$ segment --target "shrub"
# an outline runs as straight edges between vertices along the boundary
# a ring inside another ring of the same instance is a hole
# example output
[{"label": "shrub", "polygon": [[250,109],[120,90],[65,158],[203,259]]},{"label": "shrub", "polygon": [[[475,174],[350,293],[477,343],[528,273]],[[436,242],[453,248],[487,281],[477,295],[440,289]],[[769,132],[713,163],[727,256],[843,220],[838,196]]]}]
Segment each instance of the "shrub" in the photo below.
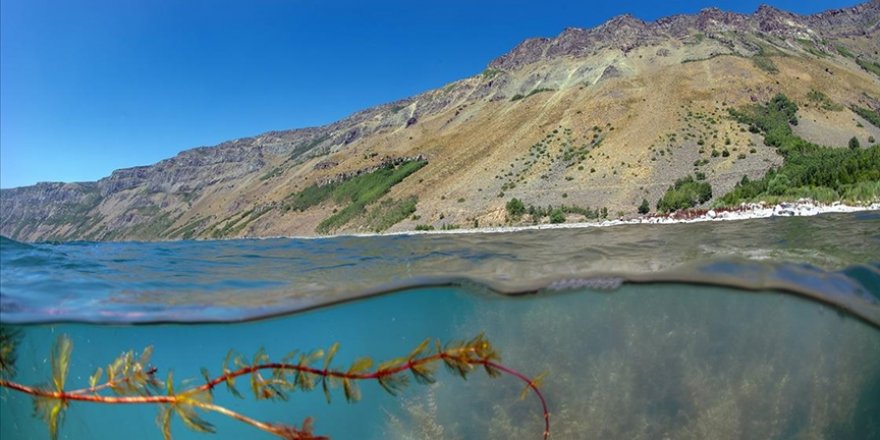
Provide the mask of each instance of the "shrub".
[{"label": "shrub", "polygon": [[551,210],[549,217],[550,223],[555,224],[564,223],[566,219],[565,213],[559,208]]},{"label": "shrub", "polygon": [[664,195],[657,203],[657,210],[663,212],[669,212],[689,208],[705,202],[712,198],[711,184],[704,182],[697,182],[690,176],[687,177],[677,180],[673,186],[670,186]]},{"label": "shrub", "polygon": [[848,145],[850,149],[855,150],[860,148],[860,143],[858,139],[854,136],[849,141]]},{"label": "shrub", "polygon": [[513,219],[519,219],[525,212],[525,206],[522,201],[516,198],[512,198],[506,205],[506,210],[509,217]]},{"label": "shrub", "polygon": [[767,193],[774,195],[783,195],[788,190],[791,185],[791,180],[784,174],[781,173],[777,174],[769,180],[768,184]]},{"label": "shrub", "polygon": [[852,111],[860,116],[876,127],[880,128],[880,112],[874,111],[870,109],[858,106],[852,106],[851,109]]},{"label": "shrub", "polygon": [[638,208],[638,213],[643,215],[649,213],[650,209],[649,202],[645,199],[643,199],[639,207]]},{"label": "shrub", "polygon": [[719,205],[733,205],[746,201],[786,195],[790,197],[812,193],[818,197],[827,197],[831,194],[845,194],[847,189],[863,183],[867,184],[880,180],[880,146],[860,148],[857,138],[850,141],[850,149],[829,148],[810,143],[794,135],[789,125],[797,122],[796,113],[797,107],[783,96],[778,94],[770,103],[730,113],[740,122],[758,127],[764,134],[765,144],[776,147],[785,159],[780,170],[770,170],[761,180],[749,181],[743,179],[734,189],[719,200]]}]

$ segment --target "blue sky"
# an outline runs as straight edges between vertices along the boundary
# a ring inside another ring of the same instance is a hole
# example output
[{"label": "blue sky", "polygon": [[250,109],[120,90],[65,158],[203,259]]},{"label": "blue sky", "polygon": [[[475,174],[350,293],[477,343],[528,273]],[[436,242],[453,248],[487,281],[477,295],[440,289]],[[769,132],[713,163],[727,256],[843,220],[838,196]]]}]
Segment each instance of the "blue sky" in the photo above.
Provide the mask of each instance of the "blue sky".
[{"label": "blue sky", "polygon": [[[150,164],[190,148],[275,130],[326,124],[363,108],[409,96],[482,71],[488,62],[530,36],[555,36],[566,27],[591,27],[626,12],[648,21],[675,13],[692,13],[709,6],[741,12],[753,12],[761,1],[639,1],[591,2],[582,0],[504,1],[448,0],[443,1],[197,0],[1,0],[0,5],[0,187],[6,188],[44,181],[98,180],[118,168]],[[779,8],[806,13],[853,5],[856,0],[799,1],[783,0],[767,2]]]}]

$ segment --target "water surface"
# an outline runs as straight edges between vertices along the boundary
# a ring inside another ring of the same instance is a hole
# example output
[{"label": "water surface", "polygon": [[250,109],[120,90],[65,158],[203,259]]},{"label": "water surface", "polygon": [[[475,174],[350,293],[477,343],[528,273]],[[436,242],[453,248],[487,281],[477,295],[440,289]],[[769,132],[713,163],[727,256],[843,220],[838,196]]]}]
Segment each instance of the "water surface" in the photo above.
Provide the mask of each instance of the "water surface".
[{"label": "water surface", "polygon": [[[23,244],[4,239],[0,245],[0,318],[22,332],[15,380],[27,384],[49,383],[49,352],[58,335],[68,335],[74,343],[68,386],[84,387],[93,371],[127,350],[154,346],[152,364],[162,378],[172,369],[181,386],[202,382],[200,367],[217,375],[230,348],[250,357],[262,347],[275,360],[293,349],[309,350],[342,343],[335,363],[343,367],[364,354],[380,361],[405,355],[425,338],[468,339],[483,331],[501,354],[503,363],[531,377],[548,372],[542,388],[550,407],[553,439],[705,439],[880,438],[880,216],[876,212],[728,222],[533,231],[491,234],[212,241],[208,242]],[[465,381],[440,369],[435,385],[412,384],[401,396],[390,396],[374,383],[362,383],[363,401],[348,405],[338,389],[329,405],[320,391],[292,394],[287,402],[257,401],[248,391],[247,378],[238,379],[246,398],[237,400],[221,387],[214,392],[215,402],[267,422],[297,423],[314,416],[316,433],[338,439],[539,439],[543,430],[540,406],[534,398],[517,399],[523,385],[511,377],[489,378],[477,371]],[[71,439],[160,438],[155,407],[71,403],[60,436]],[[0,438],[47,438],[46,425],[33,417],[30,397],[0,389]],[[273,438],[249,426],[210,413],[218,438]],[[189,430],[178,419],[171,427],[176,439],[209,438]]]}]

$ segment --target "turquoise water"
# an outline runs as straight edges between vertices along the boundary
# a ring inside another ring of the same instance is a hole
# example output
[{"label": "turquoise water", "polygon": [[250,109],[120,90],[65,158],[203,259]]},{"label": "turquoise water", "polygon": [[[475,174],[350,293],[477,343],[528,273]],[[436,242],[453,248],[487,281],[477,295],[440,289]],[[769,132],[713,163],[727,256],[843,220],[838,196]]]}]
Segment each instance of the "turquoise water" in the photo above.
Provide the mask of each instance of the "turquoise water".
[{"label": "turquoise water", "polygon": [[[293,349],[308,350],[342,344],[334,363],[344,367],[363,354],[380,361],[406,355],[425,338],[468,339],[482,331],[500,353],[502,363],[531,377],[548,372],[542,388],[551,412],[551,439],[880,438],[880,235],[880,214],[866,213],[750,221],[489,234],[161,243],[84,243],[27,245],[3,240],[0,276],[0,318],[21,332],[14,380],[26,384],[50,383],[49,352],[58,335],[67,334],[74,345],[67,382],[70,388],[86,387],[91,373],[125,351],[153,345],[151,364],[163,379],[170,369],[180,386],[202,383],[200,367],[217,375],[230,348],[250,358],[261,346],[275,360]],[[465,381],[440,368],[435,385],[411,384],[399,397],[390,396],[375,383],[361,383],[363,400],[349,405],[337,388],[329,405],[320,391],[291,393],[289,401],[255,401],[244,376],[237,383],[246,398],[237,399],[218,386],[213,401],[259,420],[297,424],[313,416],[315,433],[333,438],[420,439],[538,439],[543,432],[542,409],[533,395],[519,401],[522,383],[511,377],[489,378],[478,370]],[[59,438],[161,438],[155,406],[70,403]],[[46,425],[34,417],[31,398],[15,391],[0,390],[0,436],[4,438],[48,438]],[[206,414],[220,438],[275,438],[258,430],[217,414]],[[177,418],[171,426],[175,438],[211,438],[190,430]]]}]

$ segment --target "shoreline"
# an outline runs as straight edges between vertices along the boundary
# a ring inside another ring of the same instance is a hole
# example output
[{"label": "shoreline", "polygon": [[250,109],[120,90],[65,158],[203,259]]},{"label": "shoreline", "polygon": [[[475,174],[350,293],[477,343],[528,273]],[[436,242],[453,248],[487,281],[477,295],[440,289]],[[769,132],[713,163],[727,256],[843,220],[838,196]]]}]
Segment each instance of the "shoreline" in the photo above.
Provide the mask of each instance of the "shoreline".
[{"label": "shoreline", "polygon": [[665,214],[647,215],[629,219],[623,218],[610,220],[549,224],[551,223],[495,227],[465,228],[445,230],[380,232],[346,233],[327,235],[301,236],[277,236],[226,238],[227,239],[274,239],[278,238],[297,239],[312,239],[414,235],[473,234],[494,234],[536,230],[601,228],[625,225],[665,225],[720,221],[729,221],[758,219],[776,217],[807,217],[830,213],[846,213],[872,211],[880,211],[880,201],[862,205],[849,205],[839,202],[828,204],[818,203],[804,198],[794,202],[782,202],[777,204],[755,203],[742,204],[738,207],[713,209],[693,209]]}]

